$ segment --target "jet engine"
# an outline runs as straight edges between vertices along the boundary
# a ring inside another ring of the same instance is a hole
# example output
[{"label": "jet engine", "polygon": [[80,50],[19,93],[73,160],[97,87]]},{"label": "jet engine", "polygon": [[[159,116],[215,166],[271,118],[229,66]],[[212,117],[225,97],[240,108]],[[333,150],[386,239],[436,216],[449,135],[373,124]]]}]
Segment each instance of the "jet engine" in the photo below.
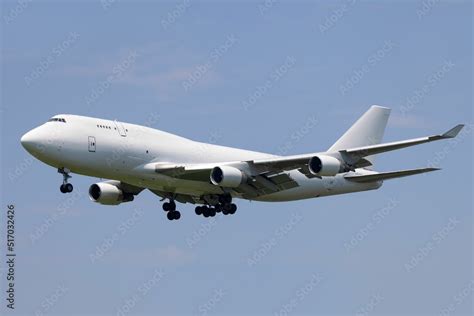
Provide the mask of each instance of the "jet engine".
[{"label": "jet engine", "polygon": [[321,155],[322,156],[314,156],[309,160],[308,167],[311,173],[318,176],[334,176],[339,173],[343,170],[341,162],[337,159],[333,157]]},{"label": "jet engine", "polygon": [[89,195],[91,200],[98,203],[105,205],[117,205],[121,203],[126,202],[133,201],[134,197],[133,194],[123,192],[123,190],[116,186],[110,183],[104,182],[100,182],[91,185],[89,189]]},{"label": "jet engine", "polygon": [[234,167],[228,166],[224,166],[220,167],[214,167],[210,174],[210,179],[211,183],[215,185],[224,187],[233,188],[237,187],[245,181],[247,177],[242,171]]}]

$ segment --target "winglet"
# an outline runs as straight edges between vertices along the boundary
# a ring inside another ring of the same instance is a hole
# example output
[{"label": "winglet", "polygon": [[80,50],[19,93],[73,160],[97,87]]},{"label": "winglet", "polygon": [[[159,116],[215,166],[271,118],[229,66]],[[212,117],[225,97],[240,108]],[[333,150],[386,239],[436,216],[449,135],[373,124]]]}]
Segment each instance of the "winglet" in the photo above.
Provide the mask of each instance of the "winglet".
[{"label": "winglet", "polygon": [[463,124],[458,124],[458,125],[448,131],[441,136],[444,138],[452,138],[456,137],[461,130],[462,130],[465,125]]}]

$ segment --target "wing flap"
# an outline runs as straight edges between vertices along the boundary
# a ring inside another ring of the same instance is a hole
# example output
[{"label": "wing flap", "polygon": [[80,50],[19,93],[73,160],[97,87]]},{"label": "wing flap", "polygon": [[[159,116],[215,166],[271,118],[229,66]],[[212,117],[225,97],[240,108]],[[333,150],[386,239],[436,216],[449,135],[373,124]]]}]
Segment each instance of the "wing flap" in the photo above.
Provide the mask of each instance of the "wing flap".
[{"label": "wing flap", "polygon": [[376,173],[367,175],[346,175],[344,178],[350,181],[362,183],[380,181],[409,176],[433,171],[440,170],[439,168],[421,168],[419,169],[414,169],[397,171],[389,172]]},{"label": "wing flap", "polygon": [[308,163],[309,159],[315,154],[304,154],[302,155],[298,155],[286,156],[282,157],[276,156],[271,158],[248,161],[248,163],[252,165],[262,172],[267,172],[271,171],[278,170],[278,172],[291,170],[296,169]]},{"label": "wing flap", "polygon": [[296,187],[298,186],[298,183],[292,179],[289,175],[285,173],[280,173],[282,174],[272,175],[268,176],[264,174],[258,175],[252,178],[252,179],[248,184],[253,187],[262,194],[269,194]]},{"label": "wing flap", "polygon": [[[237,188],[233,189],[248,196],[255,196],[259,194],[269,194],[292,188],[297,187],[298,183],[287,174],[281,170],[270,168],[270,171],[262,172],[258,172],[254,174],[250,174],[248,181]],[[208,182],[210,181],[210,173],[216,164],[191,164],[187,165],[164,163],[150,163],[141,167],[141,169],[151,172],[157,173],[168,176],[174,179]],[[249,162],[240,162],[243,164]]]},{"label": "wing flap", "polygon": [[290,189],[296,187],[298,187],[298,183],[291,178],[288,173],[281,173],[267,178],[278,186],[279,186],[280,191],[282,189]]},{"label": "wing flap", "polygon": [[154,171],[156,173],[168,176],[173,178],[186,180],[199,181],[208,181],[210,173],[214,165],[203,164],[185,165],[181,165],[165,163],[150,163],[145,166],[145,169]]}]

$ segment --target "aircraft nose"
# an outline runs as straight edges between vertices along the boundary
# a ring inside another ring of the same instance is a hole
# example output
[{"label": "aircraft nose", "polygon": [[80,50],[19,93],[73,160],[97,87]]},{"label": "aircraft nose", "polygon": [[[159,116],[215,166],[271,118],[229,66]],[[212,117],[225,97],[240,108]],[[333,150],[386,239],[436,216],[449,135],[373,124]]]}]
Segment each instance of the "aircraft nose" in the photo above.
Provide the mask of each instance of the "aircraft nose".
[{"label": "aircraft nose", "polygon": [[25,134],[21,137],[20,141],[23,147],[29,152],[31,152],[38,148],[40,144],[40,138],[37,129],[33,129]]}]

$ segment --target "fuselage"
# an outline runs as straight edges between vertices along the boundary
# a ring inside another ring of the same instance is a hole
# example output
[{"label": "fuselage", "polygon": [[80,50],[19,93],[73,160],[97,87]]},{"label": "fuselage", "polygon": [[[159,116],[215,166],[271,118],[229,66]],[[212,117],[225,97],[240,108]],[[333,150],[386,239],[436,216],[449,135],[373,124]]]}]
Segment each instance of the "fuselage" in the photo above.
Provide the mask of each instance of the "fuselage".
[{"label": "fuselage", "polygon": [[[199,142],[148,127],[115,121],[82,116],[64,114],[55,116],[47,122],[25,134],[21,140],[24,147],[39,160],[55,168],[67,168],[73,173],[89,176],[116,180],[136,186],[164,192],[171,192],[196,196],[207,194],[219,194],[222,189],[209,182],[174,179],[169,176],[153,172],[145,172],[144,165],[158,163],[187,164],[205,163],[217,165],[234,161],[246,161],[275,157],[275,155]],[[366,183],[357,183],[345,180],[343,173],[333,177],[308,178],[296,170],[288,173],[298,183],[298,187],[254,198],[261,201],[286,201],[375,189],[379,188],[382,182]],[[370,173],[371,171],[360,169],[357,173]]]}]

